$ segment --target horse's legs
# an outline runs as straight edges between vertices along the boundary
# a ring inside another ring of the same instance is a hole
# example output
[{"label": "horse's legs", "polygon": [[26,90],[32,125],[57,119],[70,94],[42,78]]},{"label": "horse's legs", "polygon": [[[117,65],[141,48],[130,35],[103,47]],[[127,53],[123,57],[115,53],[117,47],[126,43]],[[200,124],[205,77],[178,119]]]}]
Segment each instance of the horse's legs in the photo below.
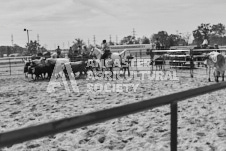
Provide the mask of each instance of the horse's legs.
[{"label": "horse's legs", "polygon": [[130,72],[129,67],[127,67],[128,73],[128,77],[130,77]]},{"label": "horse's legs", "polygon": [[110,67],[111,75],[112,81],[113,79],[113,75],[114,77],[113,72],[113,67]]},{"label": "horse's legs", "polygon": [[222,81],[224,81],[224,74],[225,72],[223,70],[222,75]]},{"label": "horse's legs", "polygon": [[219,73],[218,71],[214,71],[215,82],[220,82],[218,81]]},{"label": "horse's legs", "polygon": [[209,76],[208,81],[211,82],[210,76],[211,68],[209,66]]},{"label": "horse's legs", "polygon": [[123,73],[124,79],[126,76],[125,77],[126,72],[126,67],[123,67]]}]

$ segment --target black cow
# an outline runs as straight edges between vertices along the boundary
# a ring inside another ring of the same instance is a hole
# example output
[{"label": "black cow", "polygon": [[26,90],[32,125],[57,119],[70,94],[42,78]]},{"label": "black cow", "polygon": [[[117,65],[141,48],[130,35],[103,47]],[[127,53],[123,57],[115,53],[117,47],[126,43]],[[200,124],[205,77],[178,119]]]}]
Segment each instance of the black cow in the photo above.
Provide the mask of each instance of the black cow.
[{"label": "black cow", "polygon": [[39,78],[45,79],[46,78],[46,74],[48,75],[47,78],[50,79],[53,72],[54,66],[50,64],[38,64],[34,66],[29,67],[31,68],[30,69],[33,75],[34,73],[35,77],[35,81],[36,80]]},{"label": "black cow", "polygon": [[25,62],[24,66],[24,70],[25,78],[28,78],[29,70],[29,66],[31,66],[31,62],[29,61],[25,61],[24,64]]},{"label": "black cow", "polygon": [[84,72],[86,76],[87,74],[87,67],[86,69],[87,63],[84,61],[76,61],[78,62],[73,62],[65,63],[63,69],[64,75],[65,73],[66,78],[69,78],[69,74],[70,74],[72,73],[68,73],[68,69],[72,69],[71,70],[75,76],[75,73],[80,72],[80,74],[81,76],[83,71]]},{"label": "black cow", "polygon": [[159,66],[159,70],[162,69],[163,69],[164,64],[165,66],[165,62],[164,58],[160,57],[158,58],[157,58],[149,64],[152,65],[154,63],[156,67],[156,71]]}]

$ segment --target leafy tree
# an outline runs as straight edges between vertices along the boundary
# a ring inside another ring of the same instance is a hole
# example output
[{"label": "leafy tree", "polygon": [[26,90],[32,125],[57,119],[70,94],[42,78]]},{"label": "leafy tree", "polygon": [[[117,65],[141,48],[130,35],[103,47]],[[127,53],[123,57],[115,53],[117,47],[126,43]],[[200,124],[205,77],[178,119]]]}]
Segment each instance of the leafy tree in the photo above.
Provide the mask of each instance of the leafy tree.
[{"label": "leafy tree", "polygon": [[76,40],[74,41],[72,46],[72,50],[74,50],[78,49],[78,46],[81,46],[85,44],[83,40],[79,38],[76,38],[78,39],[74,39]]},{"label": "leafy tree", "polygon": [[139,44],[139,40],[134,37],[130,35],[125,37],[120,41],[121,46],[122,45],[125,44]]},{"label": "leafy tree", "polygon": [[39,42],[38,44],[37,41],[34,41],[34,43],[31,39],[30,43],[28,43],[26,47],[28,48],[28,53],[32,55],[37,54],[38,47],[40,46]]},{"label": "leafy tree", "polygon": [[15,53],[23,54],[25,51],[26,53],[26,49],[22,47],[18,46],[20,45],[14,44],[13,49]]},{"label": "leafy tree", "polygon": [[224,25],[220,23],[219,23],[215,25],[210,26],[212,25],[208,24],[201,24],[197,29],[193,31],[194,40],[193,43],[199,45],[203,42],[204,39],[207,39],[210,45],[217,44],[221,44],[222,46],[223,42],[223,37],[224,39],[223,35],[224,35],[226,31],[225,30],[225,25]]},{"label": "leafy tree", "polygon": [[149,38],[148,38],[144,36],[143,37],[141,40],[141,43],[144,44],[150,44],[150,42]]},{"label": "leafy tree", "polygon": [[162,46],[167,47],[169,47],[170,43],[169,45],[169,36],[167,32],[165,31],[160,31],[156,34],[153,34],[151,38],[151,42],[154,43],[155,43],[156,39],[159,39],[159,43],[160,42]]},{"label": "leafy tree", "polygon": [[225,33],[225,26],[223,24],[219,23],[220,24],[213,25],[212,28],[212,34],[210,36],[210,44],[213,45],[215,44],[222,45],[224,44],[224,36],[223,36]]},{"label": "leafy tree", "polygon": [[121,45],[126,44],[133,44],[132,41],[132,36],[130,35],[125,37],[120,41],[120,43]]},{"label": "leafy tree", "polygon": [[194,31],[193,32],[193,38],[194,36],[193,44],[195,44],[199,46],[202,44],[203,40],[203,35],[199,32],[201,31],[196,30]]},{"label": "leafy tree", "polygon": [[209,23],[207,24],[202,23],[197,29],[193,31],[193,35],[195,43],[198,45],[199,45],[203,42],[204,38],[205,40],[206,38],[209,43],[209,38],[212,31],[212,27]]},{"label": "leafy tree", "polygon": [[181,37],[182,36],[178,35],[171,34],[168,39],[169,45],[170,46],[178,46],[179,44],[179,40],[180,42]]},{"label": "leafy tree", "polygon": [[188,33],[186,33],[182,35],[182,39],[184,39],[186,43],[186,45],[188,45],[190,37],[191,37],[191,34],[187,32]]},{"label": "leafy tree", "polygon": [[219,36],[223,36],[225,33],[225,26],[223,24],[219,23],[220,24],[214,25],[212,27],[212,35]]}]

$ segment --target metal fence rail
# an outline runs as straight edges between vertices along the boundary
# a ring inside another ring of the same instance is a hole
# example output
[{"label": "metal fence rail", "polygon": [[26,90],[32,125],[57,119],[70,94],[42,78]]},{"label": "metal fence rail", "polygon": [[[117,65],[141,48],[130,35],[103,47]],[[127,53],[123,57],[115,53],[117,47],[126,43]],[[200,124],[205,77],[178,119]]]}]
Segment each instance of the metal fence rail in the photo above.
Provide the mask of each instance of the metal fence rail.
[{"label": "metal fence rail", "polygon": [[67,131],[72,129],[79,128],[101,122],[128,115],[165,105],[170,104],[171,108],[171,151],[177,151],[177,102],[193,97],[201,95],[222,89],[226,88],[226,82],[221,82],[223,83],[219,83],[207,86],[197,88],[180,92],[159,97],[145,100],[144,101],[121,106],[90,113],[82,115],[69,118],[65,118],[60,120],[55,121],[30,127],[2,133],[0,135],[0,147],[4,147],[30,140],[39,138]]},{"label": "metal fence rail", "polygon": [[[15,75],[23,74],[23,69],[24,63],[22,59],[28,59],[32,56],[22,56],[20,57],[8,57],[0,58],[0,76]],[[21,68],[19,71],[18,68]]]}]

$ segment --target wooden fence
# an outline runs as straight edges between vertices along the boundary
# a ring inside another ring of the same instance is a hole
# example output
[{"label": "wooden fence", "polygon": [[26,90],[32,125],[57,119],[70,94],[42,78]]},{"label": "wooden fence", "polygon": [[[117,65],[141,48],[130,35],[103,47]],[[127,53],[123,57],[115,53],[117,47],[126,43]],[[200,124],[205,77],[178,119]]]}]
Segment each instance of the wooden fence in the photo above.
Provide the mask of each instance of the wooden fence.
[{"label": "wooden fence", "polygon": [[0,135],[0,147],[5,147],[31,140],[36,139],[50,135],[52,135],[74,129],[79,128],[86,126],[120,117],[125,116],[150,109],[170,104],[171,114],[171,151],[177,151],[177,131],[178,131],[177,127],[178,113],[177,108],[178,110],[177,102],[193,97],[201,95],[219,90],[226,88],[226,81],[221,83],[214,84],[212,85],[206,86],[184,91],[155,98],[149,99],[139,102],[129,104],[121,106],[103,110],[82,115],[63,119],[47,123],[16,130],[2,133]]}]

